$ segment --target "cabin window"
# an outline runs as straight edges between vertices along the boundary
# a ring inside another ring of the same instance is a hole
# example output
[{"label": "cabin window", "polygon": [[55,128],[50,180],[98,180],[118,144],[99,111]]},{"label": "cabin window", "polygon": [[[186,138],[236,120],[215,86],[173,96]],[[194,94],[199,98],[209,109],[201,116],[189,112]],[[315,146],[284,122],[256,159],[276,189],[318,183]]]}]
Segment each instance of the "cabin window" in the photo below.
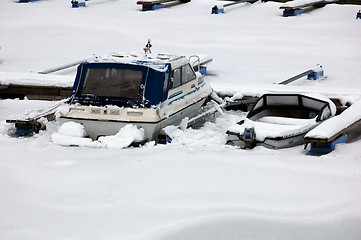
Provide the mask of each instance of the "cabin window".
[{"label": "cabin window", "polygon": [[190,65],[188,64],[183,66],[182,67],[182,84],[183,84],[195,79],[196,78],[195,74],[192,69]]},{"label": "cabin window", "polygon": [[181,68],[176,68],[178,69],[174,69],[172,72],[172,88],[175,88],[181,85],[181,78],[182,74],[181,73]]},{"label": "cabin window", "polygon": [[175,88],[190,81],[195,79],[196,77],[195,73],[194,72],[189,64],[187,64],[183,66],[175,69],[172,72],[172,79],[170,88]]},{"label": "cabin window", "polygon": [[89,68],[87,70],[82,91],[82,94],[88,94],[98,96],[114,97],[127,98],[137,98],[139,93],[139,89],[143,75],[142,71],[129,70],[125,69],[105,68]]}]

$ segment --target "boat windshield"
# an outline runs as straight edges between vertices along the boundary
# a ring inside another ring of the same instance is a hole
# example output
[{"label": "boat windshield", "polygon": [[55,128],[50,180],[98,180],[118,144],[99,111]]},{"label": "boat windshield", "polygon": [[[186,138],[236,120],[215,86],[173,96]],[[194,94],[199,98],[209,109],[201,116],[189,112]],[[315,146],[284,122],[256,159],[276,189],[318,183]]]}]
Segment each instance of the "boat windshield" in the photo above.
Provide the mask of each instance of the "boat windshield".
[{"label": "boat windshield", "polygon": [[109,68],[88,68],[85,77],[82,92],[82,94],[88,94],[96,96],[112,97],[127,98],[137,98],[139,93],[142,77],[143,72],[134,70],[123,69]]}]

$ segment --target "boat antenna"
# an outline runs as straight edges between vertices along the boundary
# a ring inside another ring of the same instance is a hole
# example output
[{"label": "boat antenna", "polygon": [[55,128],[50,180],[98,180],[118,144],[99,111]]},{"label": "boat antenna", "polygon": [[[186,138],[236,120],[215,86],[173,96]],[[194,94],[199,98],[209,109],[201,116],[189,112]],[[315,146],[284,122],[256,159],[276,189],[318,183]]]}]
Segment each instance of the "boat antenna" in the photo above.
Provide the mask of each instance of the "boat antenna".
[{"label": "boat antenna", "polygon": [[151,52],[151,47],[152,47],[151,43],[151,39],[148,39],[148,41],[145,47],[144,49],[143,47],[143,49],[145,53],[145,55],[147,55],[149,51],[150,54]]}]

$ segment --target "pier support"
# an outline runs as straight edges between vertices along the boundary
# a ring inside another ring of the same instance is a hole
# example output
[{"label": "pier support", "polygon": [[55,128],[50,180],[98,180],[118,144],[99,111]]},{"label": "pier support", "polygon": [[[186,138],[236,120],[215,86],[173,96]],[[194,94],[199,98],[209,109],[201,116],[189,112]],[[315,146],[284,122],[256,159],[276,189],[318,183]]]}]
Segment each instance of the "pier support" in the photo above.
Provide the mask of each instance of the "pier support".
[{"label": "pier support", "polygon": [[330,142],[311,142],[310,151],[311,153],[326,154],[332,152],[335,148],[336,144],[342,143],[346,143],[347,139],[347,135],[345,134],[342,135],[336,139]]},{"label": "pier support", "polygon": [[72,7],[72,8],[85,7],[85,0],[73,0],[71,1]]},{"label": "pier support", "polygon": [[301,9],[289,10],[285,9],[283,12],[283,17],[295,16],[299,15],[303,13],[303,10]]},{"label": "pier support", "polygon": [[142,11],[150,11],[159,9],[164,8],[164,5],[162,4],[152,4],[148,5],[144,4],[143,6],[142,4]]}]

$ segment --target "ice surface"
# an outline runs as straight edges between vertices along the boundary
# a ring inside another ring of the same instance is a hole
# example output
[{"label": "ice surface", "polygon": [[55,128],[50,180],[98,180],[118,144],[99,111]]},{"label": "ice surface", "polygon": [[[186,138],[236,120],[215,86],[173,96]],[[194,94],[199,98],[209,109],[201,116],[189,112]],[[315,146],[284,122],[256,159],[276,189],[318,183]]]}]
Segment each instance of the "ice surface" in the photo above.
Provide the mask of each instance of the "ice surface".
[{"label": "ice surface", "polygon": [[61,87],[70,88],[72,87],[74,82],[74,76],[60,75],[39,74],[31,73],[6,72],[0,72],[0,85],[8,86],[9,85],[21,85],[38,86],[42,86]]},{"label": "ice surface", "polygon": [[[246,151],[224,145],[229,126],[244,118],[246,113],[238,111],[226,112],[200,129],[174,129],[173,143],[166,145],[149,144],[139,148],[111,149],[103,147],[65,147],[52,143],[51,136],[59,127],[55,123],[32,137],[13,137],[14,125],[5,123],[5,119],[26,112],[30,113],[54,105],[54,102],[17,100],[0,100],[0,239],[22,240],[75,239],[259,239],[302,239],[318,240],[361,239],[361,164],[360,141],[343,145],[325,156],[309,156],[302,146],[276,151],[259,147]],[[331,4],[293,18],[282,18],[281,4],[273,2],[235,5],[224,14],[211,15],[211,8],[219,2],[215,0],[197,0],[156,11],[142,12],[134,1],[117,1],[95,0],[87,1],[87,7],[73,9],[69,0],[39,1],[21,4],[11,0],[0,1],[0,72],[30,73],[86,58],[92,54],[101,55],[111,52],[142,51],[148,38],[152,39],[153,51],[189,56],[195,53],[204,53],[213,57],[206,79],[216,91],[261,95],[267,92],[323,93],[330,97],[342,97],[344,103],[357,99],[361,92],[360,80],[361,72],[360,58],[361,22],[354,17],[360,6]],[[298,80],[289,85],[281,86],[274,84],[309,69],[318,63],[322,64],[327,78],[320,81]],[[75,68],[58,73],[75,79]]]}]

